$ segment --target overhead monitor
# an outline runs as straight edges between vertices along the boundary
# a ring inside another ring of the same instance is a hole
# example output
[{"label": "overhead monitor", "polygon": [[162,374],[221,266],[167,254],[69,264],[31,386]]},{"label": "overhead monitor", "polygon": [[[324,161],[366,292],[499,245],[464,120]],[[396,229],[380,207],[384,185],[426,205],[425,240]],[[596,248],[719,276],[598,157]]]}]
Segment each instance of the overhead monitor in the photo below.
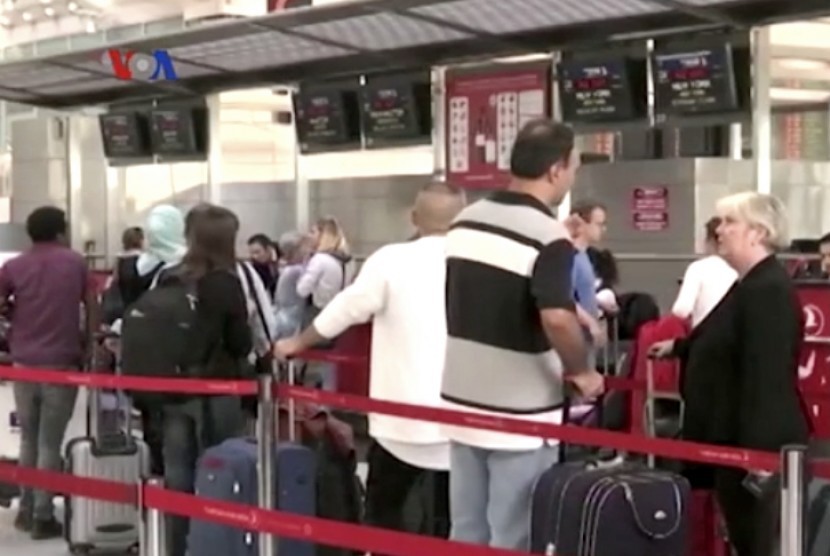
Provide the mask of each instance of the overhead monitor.
[{"label": "overhead monitor", "polygon": [[324,84],[301,87],[299,92],[294,97],[297,132],[301,152],[308,153],[359,148],[361,144],[361,130],[357,80],[349,84]]},{"label": "overhead monitor", "polygon": [[137,112],[124,112],[106,113],[99,116],[99,121],[106,158],[141,158],[151,156],[147,136],[146,121],[143,115]]},{"label": "overhead monitor", "polygon": [[652,56],[652,70],[654,89],[655,118],[658,123],[666,119],[691,116],[719,114],[735,112],[742,108],[741,96],[739,92],[735,61],[732,44],[726,39],[718,39],[712,38],[704,43],[683,47],[681,42],[664,46],[657,44]]},{"label": "overhead monitor", "polygon": [[387,74],[366,76],[365,84],[361,89],[361,121],[366,148],[381,148],[405,144],[426,143],[432,140],[432,113],[431,84],[429,71],[405,74]]},{"label": "overhead monitor", "polygon": [[576,124],[597,124],[643,120],[647,113],[645,60],[635,60],[624,57],[612,57],[606,56],[592,59],[583,57],[566,58],[557,65],[557,79],[562,118],[566,122]]},{"label": "overhead monitor", "polygon": [[150,124],[152,145],[154,154],[161,156],[192,155],[199,154],[200,150],[197,140],[197,136],[193,110],[189,108],[165,108],[161,109],[154,109],[150,114]]}]

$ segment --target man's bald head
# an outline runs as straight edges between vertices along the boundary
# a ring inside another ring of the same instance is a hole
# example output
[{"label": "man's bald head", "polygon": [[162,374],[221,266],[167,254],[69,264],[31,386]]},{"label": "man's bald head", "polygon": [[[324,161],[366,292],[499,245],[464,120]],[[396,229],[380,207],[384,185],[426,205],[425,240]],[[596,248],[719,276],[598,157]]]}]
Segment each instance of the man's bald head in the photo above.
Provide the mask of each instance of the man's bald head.
[{"label": "man's bald head", "polygon": [[451,223],[466,204],[466,197],[463,190],[449,184],[441,182],[432,182],[421,189],[416,198],[413,213],[413,222],[420,236],[446,233],[449,229]]}]

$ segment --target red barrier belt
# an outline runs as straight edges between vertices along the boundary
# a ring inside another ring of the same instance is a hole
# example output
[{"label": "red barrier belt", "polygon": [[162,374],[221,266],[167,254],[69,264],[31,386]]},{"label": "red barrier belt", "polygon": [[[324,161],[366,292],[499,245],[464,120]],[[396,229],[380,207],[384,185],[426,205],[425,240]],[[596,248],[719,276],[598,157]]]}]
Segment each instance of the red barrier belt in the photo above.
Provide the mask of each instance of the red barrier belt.
[{"label": "red barrier belt", "polygon": [[[376,413],[439,423],[561,440],[568,443],[611,448],[621,451],[656,455],[673,459],[754,470],[777,470],[780,466],[779,454],[774,453],[674,440],[652,438],[644,436],[569,425],[558,425],[511,418],[505,418],[439,408],[433,408],[380,400],[347,394],[327,392],[308,388],[279,384],[276,388],[277,397],[366,413]],[[812,465],[813,472],[818,476],[830,478],[830,462],[817,462]]]},{"label": "red barrier belt", "polygon": [[446,554],[451,553],[457,556],[521,556],[525,553],[478,546],[340,522],[274,511],[267,511],[244,505],[212,500],[151,486],[143,486],[75,476],[70,474],[24,468],[0,462],[0,480],[62,494],[124,504],[137,505],[139,489],[143,488],[142,507],[156,509],[168,514],[209,521],[242,529],[353,549],[363,552],[383,553],[395,556],[422,556],[429,553]]},{"label": "red barrier belt", "polygon": [[68,474],[23,467],[7,463],[0,463],[0,480],[13,484],[20,484],[51,492],[78,497],[84,497],[116,503],[133,505],[137,504],[138,485],[132,485],[125,483],[86,477],[80,477]]},{"label": "red barrier belt", "polygon": [[[377,413],[446,424],[561,440],[569,443],[612,448],[624,452],[647,453],[674,459],[749,469],[777,470],[779,466],[779,454],[683,441],[650,438],[646,436],[572,426],[557,425],[525,420],[391,402],[346,394],[334,393],[277,384],[276,396],[366,413]],[[0,366],[0,379],[98,388],[213,395],[254,395],[257,391],[257,384],[252,381],[177,379],[116,376],[110,374],[84,373]],[[830,478],[830,462],[814,462],[811,467],[816,476]]]},{"label": "red barrier belt", "polygon": [[144,490],[144,501],[147,507],[193,519],[205,520],[243,529],[352,549],[364,552],[397,556],[423,556],[427,554],[452,554],[456,556],[528,556],[524,553],[462,543],[334,521],[274,511],[268,511],[244,505],[206,499],[147,485]]},{"label": "red barrier belt", "polygon": [[47,370],[35,368],[0,366],[0,380],[56,384],[80,387],[183,394],[206,395],[254,395],[257,391],[257,384],[252,381],[228,380],[206,380],[183,378],[154,378],[130,376],[118,376],[111,374]]},{"label": "red barrier belt", "polygon": [[368,366],[369,362],[368,358],[350,355],[345,355],[325,350],[308,350],[298,355],[296,359],[318,362],[323,362],[352,367],[361,366]]}]

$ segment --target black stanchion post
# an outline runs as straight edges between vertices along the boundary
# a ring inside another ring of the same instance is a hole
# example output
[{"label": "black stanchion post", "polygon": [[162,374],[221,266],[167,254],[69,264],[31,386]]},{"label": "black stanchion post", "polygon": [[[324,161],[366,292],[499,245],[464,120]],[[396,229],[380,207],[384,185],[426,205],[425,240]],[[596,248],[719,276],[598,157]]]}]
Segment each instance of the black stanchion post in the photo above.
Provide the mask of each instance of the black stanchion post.
[{"label": "black stanchion post", "polygon": [[781,455],[781,541],[780,556],[803,556],[805,535],[804,524],[804,519],[806,504],[806,459],[807,447],[798,445],[783,447]]},{"label": "black stanchion post", "polygon": [[[259,507],[266,510],[275,510],[275,492],[274,463],[273,459],[275,451],[275,411],[273,391],[273,375],[261,375],[258,380],[258,407],[257,430],[258,464],[258,499]],[[259,552],[261,556],[276,556],[276,548],[273,536],[261,532],[258,536],[259,542]]]}]

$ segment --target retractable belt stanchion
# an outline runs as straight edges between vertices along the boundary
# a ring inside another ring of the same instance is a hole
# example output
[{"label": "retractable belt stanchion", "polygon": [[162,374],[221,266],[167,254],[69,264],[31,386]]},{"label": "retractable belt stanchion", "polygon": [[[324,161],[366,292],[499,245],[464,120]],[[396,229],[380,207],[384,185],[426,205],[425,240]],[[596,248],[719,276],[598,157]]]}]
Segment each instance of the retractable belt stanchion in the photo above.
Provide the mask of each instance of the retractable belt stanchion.
[{"label": "retractable belt stanchion", "polygon": [[[140,538],[140,551],[143,556],[166,556],[167,552],[166,537],[166,525],[164,513],[154,508],[144,508],[143,512],[142,527],[142,535]],[[164,488],[164,482],[162,478],[156,477],[152,477],[145,480],[144,485],[153,487]]]},{"label": "retractable belt stanchion", "polygon": [[806,504],[806,446],[786,446],[782,449],[781,474],[781,545],[780,556],[803,556],[804,542],[804,511]]},{"label": "retractable belt stanchion", "polygon": [[[258,450],[258,501],[260,509],[271,510],[275,509],[274,469],[275,433],[276,425],[272,375],[263,375],[259,377],[258,386],[257,446]],[[260,533],[258,537],[259,543],[259,555],[264,556],[276,556],[276,540],[272,535]]]}]

